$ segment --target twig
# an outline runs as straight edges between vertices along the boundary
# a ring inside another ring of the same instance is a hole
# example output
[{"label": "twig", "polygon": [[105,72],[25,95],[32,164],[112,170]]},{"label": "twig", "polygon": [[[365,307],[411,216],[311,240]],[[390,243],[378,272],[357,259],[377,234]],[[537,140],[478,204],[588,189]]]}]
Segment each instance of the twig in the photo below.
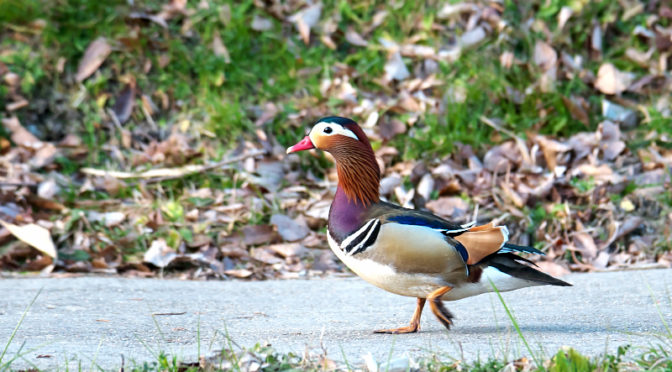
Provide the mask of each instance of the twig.
[{"label": "twig", "polygon": [[111,177],[119,179],[151,179],[158,178],[167,179],[180,178],[190,174],[203,172],[224,166],[224,165],[240,161],[250,157],[261,155],[265,151],[258,150],[211,164],[199,165],[187,165],[182,167],[172,168],[161,168],[140,172],[111,171],[92,168],[82,168],[80,172],[90,175],[102,177]]},{"label": "twig", "polygon": [[481,116],[479,119],[487,125],[498,131],[502,132],[506,134],[515,140],[523,158],[524,163],[527,164],[532,165],[532,163],[527,145],[525,143],[521,138],[514,133],[500,126],[496,123],[485,116]]},{"label": "twig", "polygon": [[6,182],[0,181],[0,187],[22,187],[26,186],[27,187],[38,187],[37,183],[31,182]]}]

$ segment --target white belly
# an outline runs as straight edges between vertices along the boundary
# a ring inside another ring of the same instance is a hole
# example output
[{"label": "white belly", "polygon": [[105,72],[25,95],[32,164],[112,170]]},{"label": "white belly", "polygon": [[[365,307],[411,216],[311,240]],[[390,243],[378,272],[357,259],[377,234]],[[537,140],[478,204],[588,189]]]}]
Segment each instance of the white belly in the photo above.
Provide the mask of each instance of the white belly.
[{"label": "white belly", "polygon": [[466,283],[454,288],[443,296],[442,299],[448,301],[452,301],[485,293],[494,292],[491,282],[495,285],[498,291],[503,292],[510,291],[526,287],[540,285],[542,284],[510,276],[493,267],[488,267],[483,270],[480,281],[476,283]]},{"label": "white belly", "polygon": [[329,245],[334,254],[351,270],[366,281],[380,288],[393,293],[405,296],[425,298],[429,294],[442,286],[436,278],[429,275],[400,273],[396,271],[391,267],[380,264],[370,259],[360,259],[355,256],[346,255],[343,251],[333,239],[329,233],[327,234]]},{"label": "white belly", "polygon": [[[380,288],[393,293],[405,296],[425,298],[432,292],[446,285],[440,283],[438,279],[431,275],[399,273],[391,267],[380,264],[370,259],[360,259],[355,256],[346,255],[334,240],[328,232],[327,234],[329,245],[334,254],[351,270],[366,281]],[[477,283],[464,283],[454,288],[442,296],[442,300],[452,301],[485,293],[493,292],[491,280],[500,292],[504,292],[541,284],[513,277],[502,272],[493,267],[486,267],[482,273],[481,280]],[[370,248],[375,249],[375,246]]]}]

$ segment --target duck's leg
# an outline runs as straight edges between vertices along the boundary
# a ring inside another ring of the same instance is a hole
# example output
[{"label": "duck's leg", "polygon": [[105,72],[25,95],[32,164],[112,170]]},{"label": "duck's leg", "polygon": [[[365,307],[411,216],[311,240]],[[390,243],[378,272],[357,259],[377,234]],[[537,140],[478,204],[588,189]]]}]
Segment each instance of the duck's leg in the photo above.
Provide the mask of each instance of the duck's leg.
[{"label": "duck's leg", "polygon": [[452,287],[446,286],[447,287],[442,287],[434,291],[428,295],[427,299],[429,303],[431,310],[441,323],[448,329],[449,329],[452,323],[451,319],[453,318],[452,314],[446,309],[441,298],[442,296],[452,289]]},{"label": "duck's leg", "polygon": [[408,326],[394,329],[389,329],[375,330],[374,333],[400,334],[417,332],[420,328],[420,321],[421,315],[426,299],[424,298],[417,298],[417,305],[412,318]]}]

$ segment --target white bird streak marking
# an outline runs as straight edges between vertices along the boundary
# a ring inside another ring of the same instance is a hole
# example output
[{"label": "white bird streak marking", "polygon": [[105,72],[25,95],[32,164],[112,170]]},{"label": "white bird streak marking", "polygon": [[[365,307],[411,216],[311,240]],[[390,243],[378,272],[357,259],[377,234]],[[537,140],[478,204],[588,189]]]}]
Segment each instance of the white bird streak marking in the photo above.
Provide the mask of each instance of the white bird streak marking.
[{"label": "white bird streak marking", "polygon": [[[371,236],[376,229],[376,228],[380,223],[381,222],[377,219],[376,219],[373,225],[369,228],[368,233],[365,237],[365,238],[361,240],[361,242],[350,250],[349,255],[353,255],[360,252],[360,250],[363,251],[367,249],[369,247],[364,246]],[[375,243],[375,238],[374,241]]]},{"label": "white bird streak marking", "polygon": [[333,134],[340,134],[359,140],[359,138],[350,130],[337,123],[331,122],[322,122],[320,123],[329,124],[334,126],[337,128],[335,133]]},{"label": "white bird streak marking", "polygon": [[370,226],[372,224],[377,220],[373,219],[372,219],[364,225],[354,233],[345,239],[340,245],[341,249],[345,251],[346,247],[360,235],[360,234],[365,233]]}]

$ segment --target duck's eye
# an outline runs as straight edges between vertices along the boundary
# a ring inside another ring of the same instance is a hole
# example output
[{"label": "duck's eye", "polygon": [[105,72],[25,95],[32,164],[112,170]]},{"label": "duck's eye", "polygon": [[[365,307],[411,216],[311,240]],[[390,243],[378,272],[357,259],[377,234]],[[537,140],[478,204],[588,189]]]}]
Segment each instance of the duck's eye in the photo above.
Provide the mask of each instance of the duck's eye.
[{"label": "duck's eye", "polygon": [[330,134],[334,131],[333,130],[331,127],[328,127],[324,128],[323,132],[326,134]]}]

